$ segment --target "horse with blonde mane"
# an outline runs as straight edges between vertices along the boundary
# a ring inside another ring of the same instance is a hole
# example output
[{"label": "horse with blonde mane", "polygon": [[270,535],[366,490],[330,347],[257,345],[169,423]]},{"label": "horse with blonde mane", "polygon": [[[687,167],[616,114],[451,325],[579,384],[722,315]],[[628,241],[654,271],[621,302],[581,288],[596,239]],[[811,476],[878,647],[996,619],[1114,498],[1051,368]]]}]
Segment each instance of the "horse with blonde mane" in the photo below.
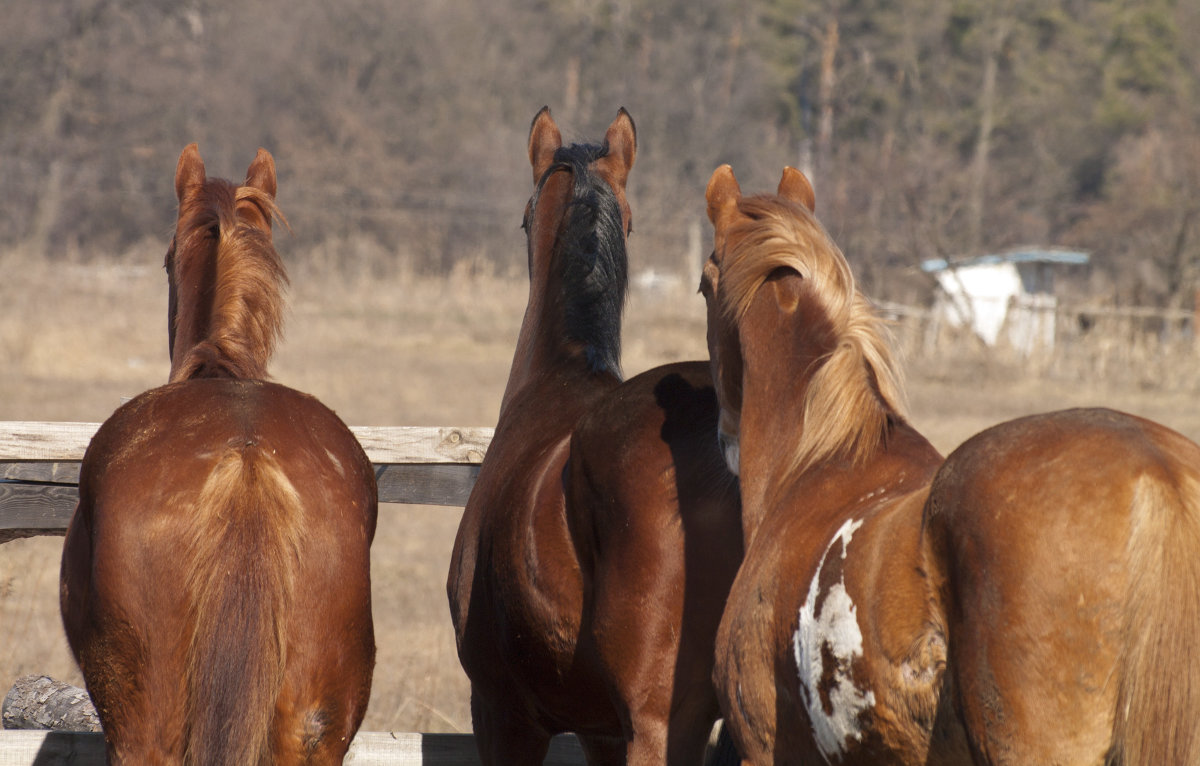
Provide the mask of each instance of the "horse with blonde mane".
[{"label": "horse with blonde mane", "polygon": [[80,500],[68,530],[62,559],[61,608],[66,633],[103,725],[110,764],[340,764],[363,717],[369,696],[375,651],[370,601],[369,548],[375,531],[377,499],[373,468],[354,436],[336,415],[313,397],[265,380],[267,363],[281,330],[285,270],[270,236],[273,219],[283,220],[274,200],[277,185],[273,157],[261,148],[241,185],[208,177],[194,143],[180,157],[174,180],[180,214],[167,256],[170,383],[131,399],[102,424],[85,453],[80,474]]},{"label": "horse with blonde mane", "polygon": [[716,677],[727,727],[747,764],[832,763],[1122,764],[1200,762],[1200,656],[1194,636],[1200,624],[1200,447],[1156,424],[1104,409],[1042,414],[998,426],[967,441],[945,461],[902,417],[900,375],[882,322],[857,290],[845,259],[812,214],[812,189],[799,171],[785,169],[777,194],[744,198],[728,165],[714,171],[706,195],[715,248],[703,278],[710,309],[710,350],[721,408],[720,437],[728,460],[739,473],[748,548],[719,629]]},{"label": "horse with blonde mane", "polygon": [[715,678],[727,728],[746,764],[924,762],[940,750],[965,755],[965,745],[949,727],[931,749],[934,733],[948,716],[940,694],[947,645],[934,582],[929,581],[921,531],[922,509],[941,456],[904,418],[900,373],[883,325],[856,289],[848,264],[812,214],[812,187],[799,171],[785,170],[777,195],[743,197],[729,166],[714,172],[706,197],[715,232],[714,254],[704,269],[702,289],[709,303],[710,351],[719,400],[721,443],[741,486],[746,557],[733,585],[718,634]]}]

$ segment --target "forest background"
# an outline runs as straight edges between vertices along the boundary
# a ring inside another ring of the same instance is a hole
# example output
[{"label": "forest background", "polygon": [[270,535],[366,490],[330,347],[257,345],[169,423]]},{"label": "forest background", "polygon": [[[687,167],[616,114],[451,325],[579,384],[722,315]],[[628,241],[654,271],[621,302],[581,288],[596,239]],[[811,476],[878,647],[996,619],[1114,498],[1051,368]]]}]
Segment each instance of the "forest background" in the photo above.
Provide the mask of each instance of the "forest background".
[{"label": "forest background", "polygon": [[158,246],[173,217],[172,171],[182,145],[194,140],[216,174],[234,175],[261,144],[279,163],[281,202],[293,225],[288,257],[349,273],[448,273],[456,264],[508,273],[524,270],[511,249],[529,182],[524,147],[531,115],[547,103],[570,138],[595,138],[621,105],[633,113],[640,149],[629,192],[635,212],[636,269],[682,275],[690,283],[707,240],[702,203],[703,186],[717,164],[731,162],[747,190],[771,189],[785,163],[807,171],[817,190],[819,215],[854,264],[864,290],[874,298],[921,303],[934,288],[915,266],[926,257],[957,259],[1018,245],[1065,246],[1089,251],[1094,259],[1085,288],[1093,301],[1190,309],[1200,262],[1200,4],[1175,0],[569,0],[343,1],[9,0],[0,34],[0,250],[75,261],[120,257],[149,237]]}]

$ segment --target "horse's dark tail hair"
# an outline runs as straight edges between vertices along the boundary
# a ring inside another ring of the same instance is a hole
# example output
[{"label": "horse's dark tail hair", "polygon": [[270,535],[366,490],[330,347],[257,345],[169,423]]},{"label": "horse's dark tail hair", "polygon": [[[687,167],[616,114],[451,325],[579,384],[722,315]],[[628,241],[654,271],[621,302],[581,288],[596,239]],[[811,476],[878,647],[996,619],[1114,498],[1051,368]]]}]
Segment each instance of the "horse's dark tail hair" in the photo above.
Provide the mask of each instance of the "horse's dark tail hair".
[{"label": "horse's dark tail hair", "polygon": [[565,329],[570,340],[583,344],[590,370],[621,374],[621,321],[628,281],[628,267],[624,227],[620,207],[615,194],[607,182],[589,169],[590,162],[607,155],[607,147],[587,144],[559,148],[554,157],[556,165],[566,165],[573,171],[574,187],[572,201],[563,235],[565,252],[563,280],[565,303]]},{"label": "horse's dark tail hair", "polygon": [[186,663],[187,714],[188,728],[184,762],[189,766],[245,765],[271,762],[270,732],[286,659],[286,619],[293,592],[298,543],[301,537],[299,496],[274,460],[254,444],[229,449],[214,468],[198,498],[190,548],[192,555],[189,571],[193,573],[185,585],[194,613],[194,630]]}]

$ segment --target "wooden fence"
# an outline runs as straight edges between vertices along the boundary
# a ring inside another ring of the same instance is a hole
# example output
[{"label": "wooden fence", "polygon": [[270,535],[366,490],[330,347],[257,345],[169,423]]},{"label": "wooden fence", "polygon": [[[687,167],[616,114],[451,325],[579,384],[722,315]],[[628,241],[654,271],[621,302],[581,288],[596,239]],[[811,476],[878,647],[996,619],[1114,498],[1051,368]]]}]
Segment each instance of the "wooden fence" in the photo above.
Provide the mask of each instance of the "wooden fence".
[{"label": "wooden fence", "polygon": [[[80,464],[87,445],[100,424],[65,422],[0,422],[0,542],[27,536],[64,534],[78,498],[77,486]],[[353,431],[376,468],[380,502],[461,506],[466,502],[492,434],[492,428],[414,427],[353,427]]]},{"label": "wooden fence", "polygon": [[[21,537],[65,534],[78,497],[77,483],[82,455],[99,424],[94,423],[0,422],[0,543]],[[494,429],[441,427],[356,427],[352,429],[375,466],[380,502],[458,506],[465,505]],[[479,763],[471,735],[376,732],[359,732],[344,763],[365,766],[462,766]],[[99,733],[80,732],[0,730],[0,766],[78,766],[104,763],[103,739]],[[555,766],[579,766],[585,762],[574,736],[555,737],[545,763]]]}]

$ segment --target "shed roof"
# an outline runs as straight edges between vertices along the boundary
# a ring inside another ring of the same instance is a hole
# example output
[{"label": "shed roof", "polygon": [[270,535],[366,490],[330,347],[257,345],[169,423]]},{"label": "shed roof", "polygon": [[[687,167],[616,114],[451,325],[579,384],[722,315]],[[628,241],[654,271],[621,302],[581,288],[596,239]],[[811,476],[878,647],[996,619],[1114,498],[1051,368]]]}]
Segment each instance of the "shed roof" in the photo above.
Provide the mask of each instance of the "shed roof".
[{"label": "shed roof", "polygon": [[1048,263],[1068,265],[1083,265],[1089,262],[1090,254],[1086,252],[1052,248],[1021,247],[1000,253],[983,255],[954,261],[952,265],[945,259],[930,259],[920,262],[921,270],[928,273],[935,273],[952,268],[966,268],[983,265],[994,265],[1002,263]]}]

